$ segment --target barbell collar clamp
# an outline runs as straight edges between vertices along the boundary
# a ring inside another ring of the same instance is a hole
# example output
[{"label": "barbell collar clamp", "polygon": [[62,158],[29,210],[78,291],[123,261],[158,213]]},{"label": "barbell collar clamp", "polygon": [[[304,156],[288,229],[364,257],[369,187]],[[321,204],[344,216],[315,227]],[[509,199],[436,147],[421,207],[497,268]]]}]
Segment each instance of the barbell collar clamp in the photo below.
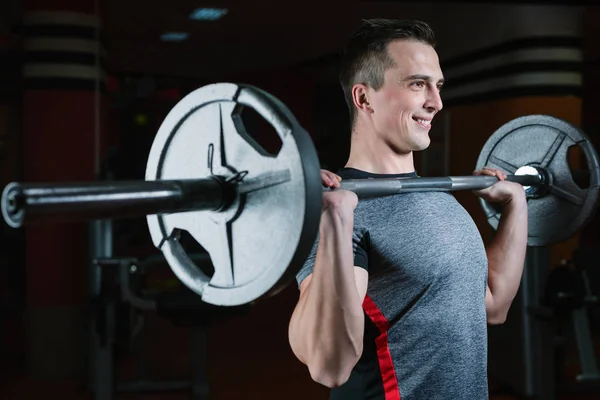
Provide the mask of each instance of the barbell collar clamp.
[{"label": "barbell collar clamp", "polygon": [[517,169],[514,175],[516,179],[522,179],[523,176],[527,177],[534,176],[540,182],[537,184],[531,184],[526,181],[522,182],[527,197],[532,198],[538,198],[544,195],[547,191],[552,182],[552,177],[545,169],[538,166],[527,165]]}]

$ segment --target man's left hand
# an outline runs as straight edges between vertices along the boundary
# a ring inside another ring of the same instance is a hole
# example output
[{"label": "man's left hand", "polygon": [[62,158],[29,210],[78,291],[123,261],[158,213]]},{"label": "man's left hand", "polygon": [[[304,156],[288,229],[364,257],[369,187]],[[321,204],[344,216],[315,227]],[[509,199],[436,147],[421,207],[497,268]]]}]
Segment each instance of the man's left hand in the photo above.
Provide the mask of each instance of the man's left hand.
[{"label": "man's left hand", "polygon": [[496,203],[501,206],[511,202],[516,199],[525,201],[525,192],[522,184],[513,182],[506,181],[506,175],[503,171],[496,169],[485,167],[483,169],[474,171],[472,175],[485,175],[496,176],[500,181],[487,188],[472,191],[486,201],[492,203]]}]

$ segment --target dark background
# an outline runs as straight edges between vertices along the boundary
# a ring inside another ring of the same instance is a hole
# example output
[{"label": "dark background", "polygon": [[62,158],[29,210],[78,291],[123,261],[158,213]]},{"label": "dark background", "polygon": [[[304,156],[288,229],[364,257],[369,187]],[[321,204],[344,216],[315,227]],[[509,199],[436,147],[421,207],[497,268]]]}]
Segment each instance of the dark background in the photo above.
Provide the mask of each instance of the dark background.
[{"label": "dark background", "polygon": [[[600,8],[592,2],[426,2],[380,1],[325,2],[227,1],[199,2],[189,0],[157,1],[3,0],[0,4],[0,183],[39,179],[48,181],[93,180],[100,174],[94,163],[106,167],[115,179],[143,179],[147,157],[155,133],[170,109],[190,91],[207,84],[226,81],[252,84],[282,99],[313,139],[322,167],[334,170],[344,165],[349,151],[347,111],[337,80],[337,55],[347,36],[361,19],[373,17],[424,19],[435,28],[442,68],[452,74],[494,53],[502,57],[506,49],[544,47],[554,40],[565,40],[566,47],[580,51],[582,59],[574,65],[516,65],[512,71],[490,69],[454,85],[448,80],[449,95],[466,84],[522,73],[528,67],[540,71],[575,71],[583,80],[577,87],[553,86],[528,90],[499,90],[448,98],[432,132],[432,147],[415,159],[421,176],[470,175],[484,141],[502,124],[523,114],[549,113],[581,126],[598,148],[600,124],[598,91],[600,87]],[[15,230],[2,223],[0,233],[0,398],[23,399],[46,395],[64,398],[92,398],[86,387],[86,317],[89,313],[86,271],[87,257],[87,227],[78,225],[69,229],[51,225],[43,230]],[[207,321],[206,378],[213,399],[327,399],[327,390],[312,381],[305,367],[293,357],[287,339],[287,325],[299,292],[293,284],[275,297],[264,300],[239,315]],[[75,88],[51,78],[42,83],[24,78],[23,70],[33,59],[25,44],[36,32],[22,22],[30,10],[66,10],[96,14],[102,22],[99,41],[106,53],[100,62],[107,78],[100,84],[99,103],[94,102],[92,87]],[[146,347],[140,353],[122,345],[115,354],[116,379],[125,380],[134,376],[136,355],[143,354],[147,380],[188,379],[194,352],[189,341],[192,329],[152,312],[147,312],[144,329]],[[114,221],[114,255],[144,259],[159,254],[150,241],[145,218]],[[577,248],[597,249],[600,241],[600,226],[596,217],[582,232],[550,248],[549,269],[572,256]],[[492,233],[479,204],[468,192],[456,196],[471,213],[487,241]],[[228,8],[226,16],[219,21],[190,21],[189,12],[201,6]],[[151,274],[146,285],[155,289],[178,285],[165,264],[160,272]],[[572,347],[561,365],[561,379],[572,379],[579,367]],[[188,393],[119,394],[119,398],[188,398]],[[255,126],[265,146],[273,146],[272,132],[250,119],[246,126]],[[160,35],[168,31],[188,32],[188,39],[181,42],[161,42]],[[100,143],[95,148],[92,130],[94,104],[99,104]],[[63,109],[54,102],[67,97]],[[120,324],[129,326],[128,318],[120,316]],[[514,369],[523,368],[516,359]]]}]

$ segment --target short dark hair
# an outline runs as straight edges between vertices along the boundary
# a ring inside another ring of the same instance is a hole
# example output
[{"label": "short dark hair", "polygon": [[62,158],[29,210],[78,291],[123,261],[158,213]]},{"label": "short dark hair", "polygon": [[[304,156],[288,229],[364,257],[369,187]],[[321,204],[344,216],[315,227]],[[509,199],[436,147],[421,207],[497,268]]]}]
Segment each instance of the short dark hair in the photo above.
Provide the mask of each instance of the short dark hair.
[{"label": "short dark hair", "polygon": [[377,18],[363,20],[356,31],[352,34],[342,53],[340,71],[340,83],[349,109],[351,126],[354,125],[356,114],[352,96],[352,87],[357,83],[362,83],[371,87],[376,90],[380,89],[384,82],[384,72],[395,65],[388,52],[388,46],[390,42],[401,39],[418,41],[435,47],[436,41],[432,28],[426,22],[415,20],[398,20]]}]

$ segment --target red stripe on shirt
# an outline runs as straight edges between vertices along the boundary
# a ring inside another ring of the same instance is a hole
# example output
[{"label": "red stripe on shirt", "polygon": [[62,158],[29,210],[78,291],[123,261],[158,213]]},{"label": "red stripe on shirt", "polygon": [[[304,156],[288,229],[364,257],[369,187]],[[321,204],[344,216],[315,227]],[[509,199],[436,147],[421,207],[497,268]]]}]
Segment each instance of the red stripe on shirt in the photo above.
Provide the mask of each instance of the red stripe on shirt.
[{"label": "red stripe on shirt", "polygon": [[387,331],[389,327],[389,323],[372,299],[368,295],[364,297],[363,308],[369,317],[377,327],[381,334],[376,339],[376,346],[378,359],[385,395],[385,400],[401,400],[400,392],[388,343],[388,336]]}]

